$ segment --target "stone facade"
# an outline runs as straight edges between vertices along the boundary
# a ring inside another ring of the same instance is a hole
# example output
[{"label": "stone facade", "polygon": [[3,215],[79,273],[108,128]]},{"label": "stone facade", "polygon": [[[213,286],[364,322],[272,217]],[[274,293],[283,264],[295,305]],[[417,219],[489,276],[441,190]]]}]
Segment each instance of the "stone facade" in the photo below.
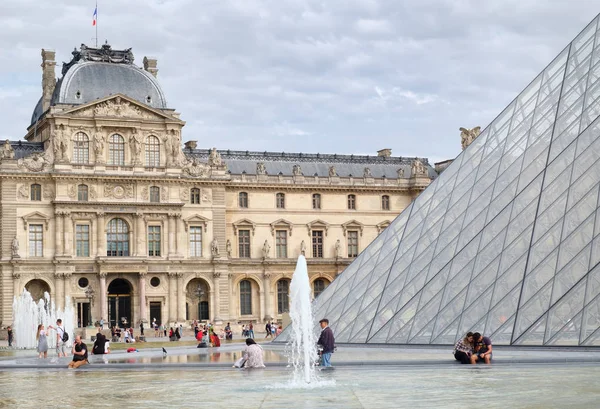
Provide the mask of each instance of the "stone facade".
[{"label": "stone facade", "polygon": [[[329,284],[430,182],[435,173],[424,159],[392,157],[388,149],[378,156],[317,155],[220,151],[195,149],[195,141],[181,148],[183,122],[173,109],[151,107],[128,90],[81,104],[65,103],[49,95],[61,94],[49,88],[65,86],[51,83],[48,67],[54,68],[53,53],[43,52],[44,86],[42,102],[50,106],[42,113],[37,109],[24,141],[4,143],[0,156],[0,212],[2,245],[0,249],[0,320],[3,326],[12,322],[12,298],[25,288],[38,295],[47,290],[60,308],[68,295],[75,305],[81,327],[99,320],[139,324],[140,320],[175,323],[198,318],[214,321],[248,322],[280,319],[288,304],[288,288],[297,257],[303,252],[307,257],[311,282],[316,293]],[[104,66],[132,64],[132,57],[113,62],[110,47],[98,51],[88,48],[75,60],[63,67],[63,75],[100,55],[109,57],[96,63]],[[145,64],[153,79],[158,71],[155,59]]]}]

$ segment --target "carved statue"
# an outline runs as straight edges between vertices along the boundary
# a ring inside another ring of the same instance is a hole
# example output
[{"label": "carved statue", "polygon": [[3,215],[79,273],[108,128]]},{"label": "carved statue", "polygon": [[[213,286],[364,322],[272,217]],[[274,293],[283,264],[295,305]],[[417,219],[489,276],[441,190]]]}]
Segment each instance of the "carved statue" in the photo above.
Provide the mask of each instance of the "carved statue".
[{"label": "carved statue", "polygon": [[132,157],[134,164],[138,164],[142,162],[140,157],[142,150],[142,144],[140,135],[137,134],[137,130],[134,128],[130,139],[130,143],[132,151]]},{"label": "carved statue", "polygon": [[306,245],[304,240],[302,240],[301,245],[301,254],[304,255],[305,255],[306,251]]},{"label": "carved statue", "polygon": [[482,127],[478,126],[471,129],[470,130],[462,127],[458,129],[461,131],[461,145],[463,150],[467,148],[480,133],[481,128]]},{"label": "carved statue", "polygon": [[218,153],[216,148],[213,147],[210,152],[209,154],[208,163],[209,165],[214,167],[218,167],[222,166],[223,162],[220,153]]},{"label": "carved statue", "polygon": [[209,172],[210,168],[208,164],[201,162],[197,157],[193,157],[187,160],[183,167],[183,171],[190,176],[195,177],[200,177],[207,176]]},{"label": "carved statue", "polygon": [[55,158],[57,162],[68,162],[68,153],[69,147],[67,137],[65,133],[64,126],[61,124],[59,129],[54,131],[52,135],[53,137],[53,150]]},{"label": "carved statue", "polygon": [[97,163],[104,163],[104,145],[106,141],[105,137],[101,131],[101,128],[97,128],[94,136],[93,145],[94,152]]},{"label": "carved statue", "polygon": [[181,155],[182,153],[180,143],[180,136],[179,131],[171,130],[164,139],[167,159],[167,164],[171,166],[177,166],[181,164]]},{"label": "carved statue", "polygon": [[366,167],[365,166],[364,171],[363,177],[368,178],[368,177],[372,177],[372,176],[370,168]]},{"label": "carved statue", "polygon": [[21,199],[28,199],[29,197],[29,190],[26,185],[21,185],[18,189],[18,197]]},{"label": "carved statue", "polygon": [[212,240],[211,245],[211,253],[212,257],[219,257],[219,250],[218,241],[216,237]]},{"label": "carved statue", "polygon": [[15,236],[12,241],[11,246],[12,258],[20,258],[19,253],[19,243],[17,237]]},{"label": "carved statue", "polygon": [[296,176],[302,176],[302,171],[300,165],[293,165],[293,175]]},{"label": "carved statue", "polygon": [[0,152],[0,159],[13,159],[15,155],[14,149],[12,147],[9,140],[7,139],[4,144],[2,149]]},{"label": "carved statue", "polygon": [[232,245],[230,240],[228,239],[226,243],[226,248],[227,256],[231,258],[232,256]]},{"label": "carved statue", "polygon": [[397,175],[398,179],[400,179],[404,178],[404,168],[399,168],[397,171]]},{"label": "carved statue", "polygon": [[411,177],[422,176],[426,176],[427,174],[427,170],[421,161],[417,159],[415,159],[412,163],[411,169],[412,173]]},{"label": "carved statue", "polygon": [[267,174],[265,164],[262,162],[258,162],[256,166],[256,174],[259,175],[263,175]]},{"label": "carved statue", "polygon": [[342,251],[341,247],[341,243],[339,239],[338,239],[335,244],[335,255],[336,259],[340,258],[341,256]]},{"label": "carved statue", "polygon": [[44,153],[37,152],[32,154],[27,157],[18,159],[17,163],[19,168],[21,169],[25,168],[29,171],[34,172],[39,172],[44,171],[51,167],[53,158],[52,149],[48,148]]},{"label": "carved statue", "polygon": [[269,258],[270,246],[268,242],[268,240],[265,240],[262,250],[263,258]]},{"label": "carved statue", "polygon": [[338,176],[335,166],[330,166],[329,169],[329,176],[332,177]]}]

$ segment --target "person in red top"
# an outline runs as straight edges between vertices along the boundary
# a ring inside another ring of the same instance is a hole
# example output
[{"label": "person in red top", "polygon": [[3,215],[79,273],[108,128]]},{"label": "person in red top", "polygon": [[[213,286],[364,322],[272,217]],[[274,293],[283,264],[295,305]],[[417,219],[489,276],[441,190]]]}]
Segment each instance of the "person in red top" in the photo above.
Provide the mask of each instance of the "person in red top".
[{"label": "person in red top", "polygon": [[220,340],[219,338],[214,332],[211,327],[210,334],[210,342],[212,343],[213,347],[220,347]]}]

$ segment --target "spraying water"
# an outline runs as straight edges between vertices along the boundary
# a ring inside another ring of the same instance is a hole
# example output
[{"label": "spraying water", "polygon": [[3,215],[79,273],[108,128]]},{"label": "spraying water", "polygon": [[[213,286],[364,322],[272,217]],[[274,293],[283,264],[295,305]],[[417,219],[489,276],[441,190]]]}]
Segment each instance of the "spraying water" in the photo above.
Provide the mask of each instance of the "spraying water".
[{"label": "spraying water", "polygon": [[[52,301],[51,303],[49,294],[45,292],[44,297],[36,303],[29,292],[25,288],[19,297],[14,296],[13,307],[13,329],[15,336],[15,345],[20,348],[32,349],[37,347],[36,332],[39,324],[43,324],[47,330],[49,324],[56,328],[56,320],[61,317],[63,324],[63,328],[69,333],[70,337],[68,344],[72,343],[74,328],[74,310],[69,297],[65,297],[65,310],[57,309]],[[54,331],[49,331],[48,342],[50,348],[56,347],[56,336]]]},{"label": "spraying water", "polygon": [[317,380],[315,368],[315,362],[317,361],[316,342],[316,337],[314,331],[314,321],[312,313],[311,300],[311,293],[306,260],[302,254],[298,259],[296,268],[291,282],[290,291],[291,300],[290,311],[290,317],[292,322],[291,345],[290,361],[294,368],[294,381],[298,382],[302,381],[307,384]]}]

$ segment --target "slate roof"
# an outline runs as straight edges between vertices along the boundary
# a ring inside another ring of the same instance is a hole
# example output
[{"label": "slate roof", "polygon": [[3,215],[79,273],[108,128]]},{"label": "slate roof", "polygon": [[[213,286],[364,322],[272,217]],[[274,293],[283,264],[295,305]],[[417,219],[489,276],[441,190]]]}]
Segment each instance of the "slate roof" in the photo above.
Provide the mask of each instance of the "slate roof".
[{"label": "slate roof", "polygon": [[44,142],[37,142],[15,141],[10,141],[10,143],[13,148],[15,152],[15,159],[19,159],[27,156],[37,152],[42,153],[44,150]]}]

